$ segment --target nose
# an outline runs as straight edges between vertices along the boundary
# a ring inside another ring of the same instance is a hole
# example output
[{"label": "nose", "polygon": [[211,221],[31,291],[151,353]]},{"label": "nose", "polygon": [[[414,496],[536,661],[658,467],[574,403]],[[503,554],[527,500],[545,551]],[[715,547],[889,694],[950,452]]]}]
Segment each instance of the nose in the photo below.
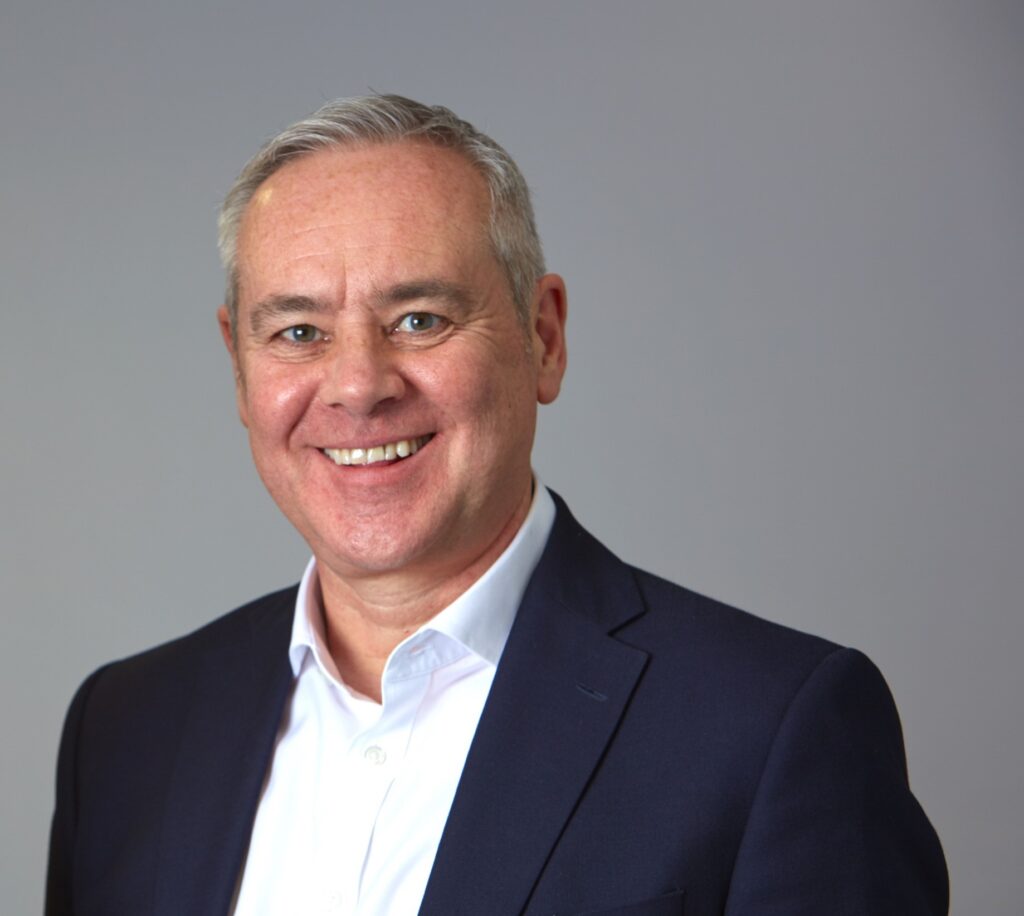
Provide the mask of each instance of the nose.
[{"label": "nose", "polygon": [[324,374],[320,388],[320,398],[328,406],[338,406],[358,415],[369,416],[384,403],[399,399],[405,394],[405,384],[396,361],[396,353],[379,327],[350,328],[339,334],[324,365]]}]

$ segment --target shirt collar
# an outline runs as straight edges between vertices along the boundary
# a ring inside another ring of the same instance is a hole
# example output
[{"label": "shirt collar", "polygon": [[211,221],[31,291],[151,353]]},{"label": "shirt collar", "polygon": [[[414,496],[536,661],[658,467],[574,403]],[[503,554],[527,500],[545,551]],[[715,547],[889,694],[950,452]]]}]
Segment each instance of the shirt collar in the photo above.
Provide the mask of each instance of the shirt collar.
[{"label": "shirt collar", "polygon": [[[527,516],[510,544],[481,577],[453,602],[400,644],[392,654],[392,659],[408,642],[422,639],[420,634],[431,632],[442,634],[491,664],[496,665],[503,650],[530,577],[542,554],[553,524],[556,511],[553,498],[535,475],[534,495]],[[310,656],[326,675],[340,682],[341,678],[327,648],[321,593],[315,558],[311,558],[302,577],[297,595],[289,653],[293,674],[297,677]]]}]

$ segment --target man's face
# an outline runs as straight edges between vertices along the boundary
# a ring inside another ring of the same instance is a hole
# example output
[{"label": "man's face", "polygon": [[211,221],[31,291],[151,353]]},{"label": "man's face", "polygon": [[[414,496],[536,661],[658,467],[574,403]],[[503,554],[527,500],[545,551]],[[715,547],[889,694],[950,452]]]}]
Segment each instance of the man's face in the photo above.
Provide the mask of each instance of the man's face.
[{"label": "man's face", "polygon": [[537,284],[527,328],[517,320],[507,280],[488,243],[488,194],[484,181],[459,154],[424,144],[405,142],[310,154],[281,168],[259,188],[241,223],[238,249],[239,307],[234,347],[223,309],[220,322],[235,363],[239,408],[259,473],[280,508],[310,544],[320,563],[344,579],[401,571],[428,579],[455,575],[484,556],[519,520],[528,499],[536,405],[556,398],[564,368],[565,287],[551,274]]}]

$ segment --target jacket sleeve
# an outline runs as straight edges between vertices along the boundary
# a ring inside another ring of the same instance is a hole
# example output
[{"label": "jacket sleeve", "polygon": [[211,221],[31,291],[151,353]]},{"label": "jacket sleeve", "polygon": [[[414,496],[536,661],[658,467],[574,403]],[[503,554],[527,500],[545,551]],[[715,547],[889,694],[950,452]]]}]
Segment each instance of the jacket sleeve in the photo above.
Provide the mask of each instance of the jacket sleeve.
[{"label": "jacket sleeve", "polygon": [[77,813],[77,759],[81,728],[89,695],[103,668],[92,674],[79,688],[73,699],[65,719],[58,754],[56,778],[55,806],[51,827],[45,901],[45,916],[71,916],[75,912],[72,891],[73,880],[72,869]]},{"label": "jacket sleeve", "polygon": [[908,786],[902,731],[892,697],[880,673],[866,657],[851,649],[837,649],[819,664],[796,694],[778,730],[765,764],[734,868],[726,911],[727,916],[935,916],[948,913],[948,875],[939,839]]}]

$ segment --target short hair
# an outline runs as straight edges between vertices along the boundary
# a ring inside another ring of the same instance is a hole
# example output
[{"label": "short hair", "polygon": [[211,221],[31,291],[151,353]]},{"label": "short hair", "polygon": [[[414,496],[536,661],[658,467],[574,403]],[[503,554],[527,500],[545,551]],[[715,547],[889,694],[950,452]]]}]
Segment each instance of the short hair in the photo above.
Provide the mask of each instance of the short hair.
[{"label": "short hair", "polygon": [[519,321],[526,327],[534,284],[545,272],[543,253],[536,227],[528,186],[516,163],[498,143],[444,106],[430,106],[392,93],[334,100],[270,139],[244,167],[225,198],[218,220],[220,257],[227,275],[226,304],[233,332],[237,333],[238,285],[237,242],[240,225],[246,209],[260,185],[289,161],[318,151],[340,147],[391,143],[403,140],[421,141],[461,153],[486,181],[490,196],[488,237],[494,253],[507,278]]}]

